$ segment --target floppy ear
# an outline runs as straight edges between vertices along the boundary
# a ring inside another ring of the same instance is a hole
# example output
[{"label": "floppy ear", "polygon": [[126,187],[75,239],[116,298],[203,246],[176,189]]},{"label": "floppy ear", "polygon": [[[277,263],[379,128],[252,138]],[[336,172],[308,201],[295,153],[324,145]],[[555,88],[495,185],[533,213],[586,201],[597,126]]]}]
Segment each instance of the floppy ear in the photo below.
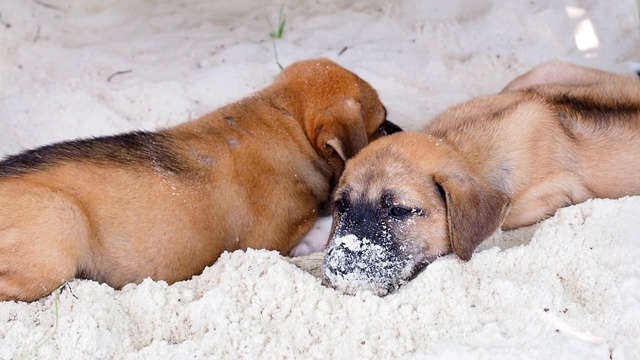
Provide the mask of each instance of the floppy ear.
[{"label": "floppy ear", "polygon": [[459,175],[436,175],[433,180],[444,190],[446,204],[450,243],[455,254],[463,260],[469,260],[477,246],[496,231],[503,223],[510,208],[510,198],[502,192],[469,176]]},{"label": "floppy ear", "polygon": [[321,155],[331,163],[332,157],[335,161],[336,155],[344,162],[355,155],[359,151],[366,146],[368,141],[360,104],[352,98],[345,98],[338,101],[328,108],[321,111],[314,116],[310,137],[314,145]]}]

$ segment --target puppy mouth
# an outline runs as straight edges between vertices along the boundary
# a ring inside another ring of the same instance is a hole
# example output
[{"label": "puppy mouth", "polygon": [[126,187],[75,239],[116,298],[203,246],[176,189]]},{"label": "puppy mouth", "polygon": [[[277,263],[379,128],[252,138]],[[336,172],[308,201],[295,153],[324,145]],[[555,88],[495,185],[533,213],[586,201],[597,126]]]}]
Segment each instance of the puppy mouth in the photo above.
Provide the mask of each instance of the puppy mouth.
[{"label": "puppy mouth", "polygon": [[326,280],[332,287],[345,293],[352,295],[359,291],[368,290],[379,296],[384,296],[393,292],[410,280],[416,271],[420,267],[411,254],[405,254],[401,249],[382,242],[350,234],[332,239],[325,255],[322,267],[322,273]]}]

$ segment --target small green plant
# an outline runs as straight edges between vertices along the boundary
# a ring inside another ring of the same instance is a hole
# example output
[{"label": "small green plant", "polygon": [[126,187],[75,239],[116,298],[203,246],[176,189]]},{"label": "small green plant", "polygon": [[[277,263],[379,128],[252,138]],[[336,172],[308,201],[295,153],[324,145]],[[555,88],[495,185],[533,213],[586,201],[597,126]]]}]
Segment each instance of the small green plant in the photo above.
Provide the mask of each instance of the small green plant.
[{"label": "small green plant", "polygon": [[280,69],[282,70],[284,69],[280,62],[278,57],[276,44],[275,39],[282,39],[284,35],[284,30],[286,22],[284,15],[284,6],[281,4],[278,19],[278,24],[277,29],[274,29],[273,25],[265,15],[265,17],[269,26],[271,30],[269,34],[272,40],[276,62]]},{"label": "small green plant", "polygon": [[271,29],[270,36],[273,39],[279,39],[283,38],[284,32],[284,28],[286,23],[286,19],[284,17],[283,9],[283,5],[281,5],[278,18],[278,25],[277,30],[274,30],[273,25],[269,20],[267,17],[266,19]]}]

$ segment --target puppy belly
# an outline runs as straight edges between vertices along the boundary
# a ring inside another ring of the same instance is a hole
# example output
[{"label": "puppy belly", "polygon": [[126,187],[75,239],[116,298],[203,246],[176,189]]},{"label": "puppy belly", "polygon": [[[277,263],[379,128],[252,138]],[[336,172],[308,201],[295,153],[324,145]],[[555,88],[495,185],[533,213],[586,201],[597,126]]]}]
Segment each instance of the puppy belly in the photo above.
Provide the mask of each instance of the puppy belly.
[{"label": "puppy belly", "polygon": [[294,257],[307,255],[315,252],[322,251],[326,248],[330,234],[332,225],[332,217],[330,216],[319,218],[315,223],[312,228],[303,238],[291,251],[289,255]]}]

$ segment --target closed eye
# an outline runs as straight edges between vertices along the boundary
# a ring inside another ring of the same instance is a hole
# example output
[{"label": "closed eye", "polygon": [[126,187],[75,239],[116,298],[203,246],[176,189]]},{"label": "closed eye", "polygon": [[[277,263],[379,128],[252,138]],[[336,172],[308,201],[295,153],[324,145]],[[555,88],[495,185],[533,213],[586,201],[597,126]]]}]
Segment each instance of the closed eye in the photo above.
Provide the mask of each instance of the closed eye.
[{"label": "closed eye", "polygon": [[389,214],[393,217],[399,219],[403,218],[410,214],[411,213],[411,209],[399,206],[392,206],[389,210]]},{"label": "closed eye", "polygon": [[393,205],[389,207],[389,216],[397,220],[402,220],[410,216],[424,216],[425,213],[421,209],[404,207],[405,206]]}]

